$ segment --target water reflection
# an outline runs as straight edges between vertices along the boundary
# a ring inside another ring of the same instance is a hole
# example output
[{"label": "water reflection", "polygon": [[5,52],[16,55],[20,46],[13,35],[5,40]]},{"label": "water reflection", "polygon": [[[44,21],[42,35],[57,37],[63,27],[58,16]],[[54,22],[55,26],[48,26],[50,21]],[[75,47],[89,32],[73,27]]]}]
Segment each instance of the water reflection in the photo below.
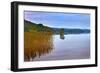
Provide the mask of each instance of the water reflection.
[{"label": "water reflection", "polygon": [[33,61],[35,57],[39,57],[51,52],[53,49],[53,40],[52,33],[50,32],[24,32],[24,61]]}]

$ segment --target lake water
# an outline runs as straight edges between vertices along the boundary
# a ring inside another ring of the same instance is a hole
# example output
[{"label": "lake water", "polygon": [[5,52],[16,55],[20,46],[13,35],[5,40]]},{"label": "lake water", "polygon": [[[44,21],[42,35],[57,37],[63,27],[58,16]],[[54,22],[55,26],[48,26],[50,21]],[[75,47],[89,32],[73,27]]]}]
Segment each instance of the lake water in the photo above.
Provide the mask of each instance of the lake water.
[{"label": "lake water", "polygon": [[43,55],[42,54],[39,56],[35,56],[35,58],[34,59],[30,58],[30,61],[41,61],[56,60],[64,60],[79,59],[86,59],[90,58],[90,34],[68,34],[70,35],[66,35],[62,36],[65,38],[61,39],[60,36],[61,35],[53,35],[52,38],[52,49],[48,52],[45,53],[45,51]]}]

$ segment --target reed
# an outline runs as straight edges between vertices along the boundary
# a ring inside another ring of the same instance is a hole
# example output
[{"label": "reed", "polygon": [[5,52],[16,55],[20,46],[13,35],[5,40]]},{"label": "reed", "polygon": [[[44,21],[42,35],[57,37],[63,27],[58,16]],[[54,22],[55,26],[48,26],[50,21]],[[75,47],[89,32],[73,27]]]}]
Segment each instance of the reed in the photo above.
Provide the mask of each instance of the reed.
[{"label": "reed", "polygon": [[29,61],[34,60],[35,57],[41,57],[39,56],[44,55],[51,52],[53,48],[53,39],[52,34],[53,36],[52,32],[39,32],[33,31],[35,32],[24,32],[24,61]]}]

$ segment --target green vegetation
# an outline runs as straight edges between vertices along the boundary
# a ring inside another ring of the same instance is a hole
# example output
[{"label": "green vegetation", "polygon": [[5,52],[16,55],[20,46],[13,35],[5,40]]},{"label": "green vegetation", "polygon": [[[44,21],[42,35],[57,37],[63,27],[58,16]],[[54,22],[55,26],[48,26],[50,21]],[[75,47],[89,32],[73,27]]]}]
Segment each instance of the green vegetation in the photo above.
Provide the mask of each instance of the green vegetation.
[{"label": "green vegetation", "polygon": [[24,61],[31,61],[35,59],[36,57],[40,58],[39,57],[46,54],[51,53],[51,52],[53,49],[53,37],[51,36],[56,35],[60,35],[60,39],[64,40],[65,38],[65,36],[63,35],[68,34],[77,34],[84,33],[88,33],[91,31],[87,29],[75,29],[61,28],[50,28],[52,27],[45,26],[41,23],[37,24],[38,23],[29,22],[31,21],[24,20]]},{"label": "green vegetation", "polygon": [[88,29],[76,29],[62,28],[53,28],[46,26],[45,27],[42,23],[36,24],[38,23],[29,22],[31,21],[24,20],[24,32],[51,32],[55,35],[61,34],[59,35],[70,34],[79,34],[86,33],[90,33],[90,30]]},{"label": "green vegetation", "polygon": [[24,32],[35,32],[33,31],[42,32],[52,32],[52,28],[45,26],[44,25],[40,23],[38,24],[25,20],[24,21]]}]

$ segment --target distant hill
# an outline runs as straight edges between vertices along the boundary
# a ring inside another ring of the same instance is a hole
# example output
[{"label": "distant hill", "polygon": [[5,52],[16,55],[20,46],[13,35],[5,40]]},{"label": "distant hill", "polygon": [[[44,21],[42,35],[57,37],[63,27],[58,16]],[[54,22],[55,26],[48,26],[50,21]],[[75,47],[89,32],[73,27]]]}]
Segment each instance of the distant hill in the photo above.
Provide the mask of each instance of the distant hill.
[{"label": "distant hill", "polygon": [[66,34],[79,34],[86,33],[90,33],[90,30],[88,29],[76,29],[62,28],[53,28],[46,26],[42,25],[44,24],[38,23],[40,24],[35,23],[25,20],[24,21],[24,31],[27,32],[25,31],[30,32],[34,31],[43,32],[53,32],[53,34],[60,34],[60,30],[63,29],[65,35]]},{"label": "distant hill", "polygon": [[[64,34],[79,34],[86,33],[90,33],[90,30],[88,29],[75,29],[63,28],[64,29]],[[62,28],[61,29],[59,28],[53,28],[53,30],[55,34],[59,34],[59,32]]]},{"label": "distant hill", "polygon": [[40,24],[35,23],[25,20],[24,21],[24,31],[31,32],[32,31],[45,32],[52,32],[52,28],[42,25],[44,24],[38,23]]}]

